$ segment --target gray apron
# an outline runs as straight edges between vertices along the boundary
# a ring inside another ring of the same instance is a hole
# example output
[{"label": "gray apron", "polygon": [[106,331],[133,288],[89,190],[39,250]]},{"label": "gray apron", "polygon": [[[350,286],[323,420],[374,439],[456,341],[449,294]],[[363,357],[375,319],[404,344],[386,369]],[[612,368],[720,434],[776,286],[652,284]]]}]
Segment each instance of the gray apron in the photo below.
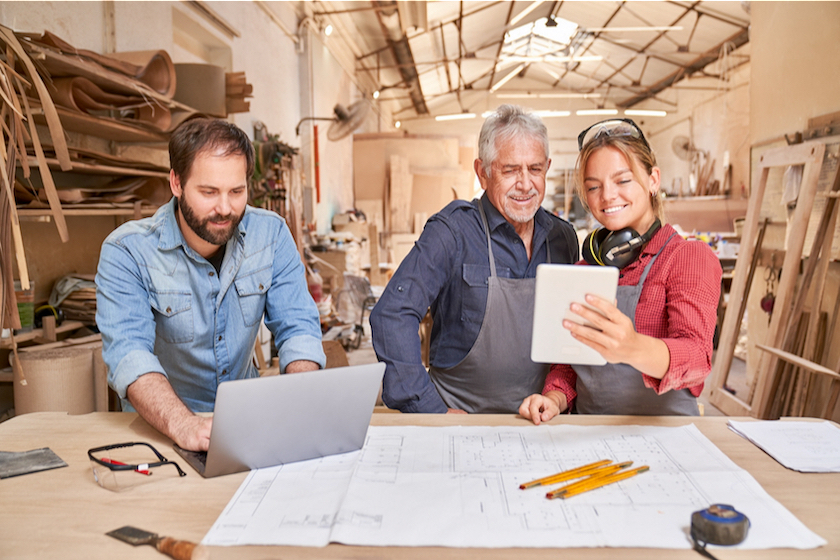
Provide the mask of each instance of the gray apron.
[{"label": "gray apron", "polygon": [[[447,407],[463,410],[470,413],[516,413],[524,397],[541,392],[550,365],[533,362],[530,357],[533,323],[535,278],[515,279],[498,277],[492,250],[489,228],[483,206],[478,203],[487,240],[491,275],[488,279],[488,295],[482,324],[475,343],[462,361],[451,368],[439,369],[432,366],[429,371],[431,379]],[[548,262],[550,262],[550,252],[547,247]]]},{"label": "gray apron", "polygon": [[[584,414],[659,415],[699,415],[696,399],[688,389],[672,390],[657,396],[654,390],[645,386],[641,372],[628,364],[607,364],[602,366],[578,365],[572,366],[578,376],[576,386],[577,397],[575,402],[576,412]],[[617,295],[617,307],[635,323],[636,310],[645,281],[654,263],[663,249],[675,234],[673,234],[647,265],[637,285],[633,286],[618,286]]]}]

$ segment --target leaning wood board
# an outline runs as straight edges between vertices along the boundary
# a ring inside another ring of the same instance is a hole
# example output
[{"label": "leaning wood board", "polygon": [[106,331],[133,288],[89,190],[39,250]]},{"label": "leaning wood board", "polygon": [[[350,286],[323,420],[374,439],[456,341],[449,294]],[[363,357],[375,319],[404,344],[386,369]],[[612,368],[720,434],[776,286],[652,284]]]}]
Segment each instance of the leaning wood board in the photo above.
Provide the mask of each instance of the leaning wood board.
[{"label": "leaning wood board", "polygon": [[[803,178],[794,215],[790,221],[786,251],[773,314],[765,343],[775,348],[780,345],[779,337],[784,335],[784,329],[780,327],[787,324],[798,273],[810,213],[814,202],[825,146],[819,142],[807,142],[769,150],[761,156],[758,169],[760,179],[751,193],[739,254],[730,291],[730,302],[739,302],[748,296],[748,270],[755,251],[759,225],[759,217],[770,168],[804,164]],[[725,390],[724,386],[730,369],[739,330],[737,305],[730,305],[726,312],[710,381],[712,388],[710,401],[727,415],[738,416],[743,415],[760,416],[762,410],[751,402],[764,403],[767,399],[766,393],[772,385],[769,366],[775,364],[776,357],[770,355],[762,356],[757,375],[755,399],[743,400]],[[771,359],[774,364],[764,364]]]}]

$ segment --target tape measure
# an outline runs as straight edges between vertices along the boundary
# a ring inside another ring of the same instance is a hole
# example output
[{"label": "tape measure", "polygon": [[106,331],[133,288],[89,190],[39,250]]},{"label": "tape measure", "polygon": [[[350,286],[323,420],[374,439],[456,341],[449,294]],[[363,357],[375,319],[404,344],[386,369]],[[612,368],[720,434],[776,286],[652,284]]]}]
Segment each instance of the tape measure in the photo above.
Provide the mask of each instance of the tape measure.
[{"label": "tape measure", "polygon": [[749,519],[743,514],[730,505],[720,504],[715,504],[705,509],[693,512],[691,519],[691,537],[694,542],[694,549],[708,558],[715,558],[704,549],[707,544],[730,546],[741,543],[745,540],[750,524]]}]

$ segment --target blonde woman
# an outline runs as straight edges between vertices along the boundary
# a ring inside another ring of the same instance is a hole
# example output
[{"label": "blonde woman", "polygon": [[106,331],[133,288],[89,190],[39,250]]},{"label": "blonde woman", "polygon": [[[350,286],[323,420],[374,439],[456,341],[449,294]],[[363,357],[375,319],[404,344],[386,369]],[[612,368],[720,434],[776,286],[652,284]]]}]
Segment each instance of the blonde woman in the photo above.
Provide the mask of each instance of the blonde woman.
[{"label": "blonde woman", "polygon": [[621,269],[616,303],[590,295],[585,299],[597,312],[574,302],[570,310],[590,322],[595,328],[564,320],[563,324],[575,338],[599,352],[608,362],[605,366],[553,365],[542,392],[525,398],[518,412],[538,425],[565,411],[592,414],[666,415],[698,415],[696,398],[701,393],[705,379],[710,372],[722,267],[708,246],[698,241],[686,241],[663,219],[660,194],[661,177],[652,151],[639,127],[631,119],[615,119],[595,124],[582,132],[578,139],[580,151],[577,164],[578,195],[602,227],[585,239],[581,264],[615,266]]}]

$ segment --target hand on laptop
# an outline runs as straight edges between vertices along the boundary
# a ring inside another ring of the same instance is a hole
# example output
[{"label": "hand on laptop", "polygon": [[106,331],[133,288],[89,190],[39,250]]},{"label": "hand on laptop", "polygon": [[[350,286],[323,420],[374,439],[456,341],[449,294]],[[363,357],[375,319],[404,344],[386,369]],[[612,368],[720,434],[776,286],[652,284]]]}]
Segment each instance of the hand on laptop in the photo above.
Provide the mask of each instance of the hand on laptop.
[{"label": "hand on laptop", "polygon": [[206,451],[209,446],[209,440],[212,423],[212,418],[197,416],[179,399],[164,375],[152,372],[141,376],[127,388],[127,397],[139,414],[153,427],[169,437],[182,448],[195,451]]},{"label": "hand on laptop", "polygon": [[467,414],[467,412],[461,409],[448,408],[447,410],[447,414]]},{"label": "hand on laptop", "polygon": [[171,436],[174,442],[184,449],[196,451],[207,451],[209,447],[210,436],[212,424],[212,417],[194,416],[185,419],[179,426],[175,427]]}]

